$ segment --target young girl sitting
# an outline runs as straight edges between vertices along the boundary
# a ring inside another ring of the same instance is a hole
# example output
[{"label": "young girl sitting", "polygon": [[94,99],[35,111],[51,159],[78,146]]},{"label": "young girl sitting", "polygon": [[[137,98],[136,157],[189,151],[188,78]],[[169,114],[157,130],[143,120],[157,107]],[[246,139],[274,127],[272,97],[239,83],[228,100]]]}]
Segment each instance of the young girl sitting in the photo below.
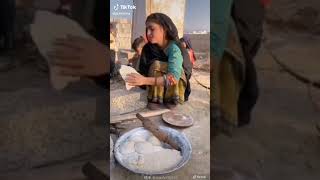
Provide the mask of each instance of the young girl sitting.
[{"label": "young girl sitting", "polygon": [[193,48],[192,47],[191,40],[189,36],[182,36],[184,37],[180,39],[180,43],[181,42],[183,47],[187,49],[189,56],[189,57],[191,61],[192,65],[194,65],[194,64],[196,60],[196,59]]},{"label": "young girl sitting", "polygon": [[135,52],[135,54],[132,58],[128,60],[129,62],[129,64],[127,65],[131,66],[137,70],[139,69],[139,62],[143,47],[145,44],[146,43],[144,37],[140,36],[141,37],[136,38],[132,44],[132,48]]},{"label": "young girl sitting", "polygon": [[139,72],[143,75],[135,74],[129,74],[126,80],[130,85],[137,86],[141,86],[146,85],[148,93],[148,109],[159,109],[163,105],[171,109],[175,108],[177,104],[181,104],[186,101],[191,91],[190,88],[189,81],[191,74],[192,68],[187,51],[180,45],[177,28],[172,21],[167,15],[160,13],[155,13],[148,16],[146,22],[146,34],[148,42],[143,49],[140,59]]}]

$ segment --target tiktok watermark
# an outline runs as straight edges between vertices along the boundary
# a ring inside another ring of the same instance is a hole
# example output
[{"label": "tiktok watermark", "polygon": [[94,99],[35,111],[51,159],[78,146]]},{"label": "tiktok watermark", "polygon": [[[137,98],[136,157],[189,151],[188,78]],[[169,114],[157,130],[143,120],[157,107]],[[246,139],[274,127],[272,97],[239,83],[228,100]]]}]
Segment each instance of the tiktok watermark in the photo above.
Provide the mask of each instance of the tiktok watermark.
[{"label": "tiktok watermark", "polygon": [[117,3],[113,5],[113,10],[112,15],[117,16],[131,16],[131,12],[135,10],[136,10],[136,5],[132,4],[134,5],[126,4],[121,4],[120,1],[118,2]]},{"label": "tiktok watermark", "polygon": [[146,180],[178,180],[178,177],[176,176],[144,176],[143,179]]},{"label": "tiktok watermark", "polygon": [[134,5],[121,5],[117,4],[114,6],[114,10],[117,11],[120,9],[121,10],[135,10],[136,8],[136,6]]},{"label": "tiktok watermark", "polygon": [[192,176],[192,179],[211,179],[209,177],[211,176],[205,175],[196,174]]}]

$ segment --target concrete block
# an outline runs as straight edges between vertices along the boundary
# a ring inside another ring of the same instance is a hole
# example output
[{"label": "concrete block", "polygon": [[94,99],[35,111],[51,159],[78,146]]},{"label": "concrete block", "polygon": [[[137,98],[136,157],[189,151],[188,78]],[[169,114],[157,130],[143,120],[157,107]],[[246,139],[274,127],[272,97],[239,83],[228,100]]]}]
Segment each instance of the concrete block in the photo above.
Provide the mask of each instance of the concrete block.
[{"label": "concrete block", "polygon": [[147,92],[144,90],[137,88],[133,90],[127,91],[124,86],[123,87],[119,89],[111,90],[110,95],[110,102],[111,116],[116,115],[127,113],[141,109],[145,108],[147,104]]},{"label": "concrete block", "polygon": [[15,91],[0,93],[0,165],[0,172],[4,172],[10,170],[18,170],[37,166],[74,157],[84,153],[91,152],[98,148],[104,148],[106,140],[105,127],[97,125],[96,113],[97,105],[97,98],[103,98],[95,93],[86,93],[80,89],[75,92],[62,92],[50,91],[50,89],[30,88],[26,88]]}]

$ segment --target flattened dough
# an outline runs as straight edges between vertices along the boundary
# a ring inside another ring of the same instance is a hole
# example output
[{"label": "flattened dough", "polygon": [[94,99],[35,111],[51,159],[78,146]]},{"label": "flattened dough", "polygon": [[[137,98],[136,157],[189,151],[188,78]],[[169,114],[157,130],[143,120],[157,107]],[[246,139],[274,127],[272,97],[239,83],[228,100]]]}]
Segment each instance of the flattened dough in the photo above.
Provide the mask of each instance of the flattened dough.
[{"label": "flattened dough", "polygon": [[130,141],[138,142],[142,142],[146,141],[144,137],[140,136],[132,136],[131,138],[130,136]]},{"label": "flattened dough", "polygon": [[121,145],[120,149],[120,153],[125,154],[127,154],[135,152],[135,142],[131,141],[127,142],[129,143],[123,143],[125,144]]},{"label": "flattened dough", "polygon": [[126,158],[126,163],[130,166],[135,169],[140,167],[143,166],[144,162],[144,158],[143,155],[138,154],[136,153],[131,154],[133,155],[128,156],[127,160]]},{"label": "flattened dough", "polygon": [[161,146],[162,144],[158,138],[152,135],[147,139],[149,140],[146,140],[155,146]]},{"label": "flattened dough", "polygon": [[163,149],[163,150],[155,152],[151,154],[148,154],[144,156],[144,162],[148,164],[148,165],[143,166],[141,169],[145,171],[152,172],[160,172],[164,170],[170,169],[174,167],[181,161],[182,157],[179,151],[170,149]]},{"label": "flattened dough", "polygon": [[[129,66],[125,65],[121,65],[120,69],[119,70],[120,76],[121,74],[122,79],[126,81],[126,79],[127,75],[131,73],[135,73],[139,74],[135,69]],[[129,90],[130,90],[136,86],[131,86],[127,84],[129,83],[126,83],[126,89]]]},{"label": "flattened dough", "polygon": [[57,38],[65,38],[68,34],[77,36],[85,38],[92,38],[81,26],[74,21],[64,16],[54,14],[48,11],[37,11],[35,15],[35,19],[33,24],[31,26],[31,35],[33,40],[38,48],[38,49],[42,56],[44,56],[47,61],[49,65],[50,71],[50,80],[53,87],[58,90],[61,90],[67,86],[71,82],[80,80],[80,77],[63,76],[59,74],[60,70],[58,67],[50,65],[51,59],[47,56],[47,52],[53,50],[53,46],[52,42]]},{"label": "flattened dough", "polygon": [[146,154],[154,152],[154,147],[151,143],[147,142],[136,142],[134,148],[135,146],[135,151],[138,153],[142,154]]},{"label": "flattened dough", "polygon": [[151,172],[161,172],[165,170],[171,169],[177,165],[182,159],[182,157],[179,151],[172,149],[166,149],[162,147],[162,143],[154,136],[151,134],[146,136],[147,138],[143,137],[139,135],[130,137],[127,140],[120,148],[120,153],[124,155],[124,161],[130,168],[142,171]]}]

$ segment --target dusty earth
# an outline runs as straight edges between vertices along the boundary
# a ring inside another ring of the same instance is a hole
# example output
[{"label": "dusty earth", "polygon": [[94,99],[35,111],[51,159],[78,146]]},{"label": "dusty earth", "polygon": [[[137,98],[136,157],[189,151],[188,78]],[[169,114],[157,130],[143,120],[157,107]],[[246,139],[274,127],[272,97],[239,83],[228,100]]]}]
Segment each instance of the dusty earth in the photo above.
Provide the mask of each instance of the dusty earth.
[{"label": "dusty earth", "polygon": [[257,66],[260,89],[260,97],[253,113],[253,119],[251,125],[236,130],[232,137],[218,136],[214,141],[214,165],[216,171],[213,176],[215,180],[251,180],[255,179],[276,180],[282,180],[286,179],[295,180],[307,179],[316,180],[320,177],[319,149],[320,151],[319,132],[316,127],[319,123],[320,109],[320,89],[310,88],[285,72],[280,67],[272,58],[270,51],[282,62],[295,72],[313,81],[320,82],[319,74],[320,66],[319,62],[320,52],[320,1],[316,0],[303,1],[279,0],[273,1],[266,14],[265,41],[255,61]]},{"label": "dusty earth", "polygon": [[309,91],[307,86],[286,73],[274,61],[270,55],[268,50],[270,50],[284,63],[294,71],[314,81],[320,81],[319,71],[320,67],[319,59],[320,55],[320,38],[314,35],[292,32],[294,31],[276,31],[267,27],[266,40],[255,61],[258,71],[258,76],[260,88],[260,97],[253,113],[253,119],[251,124],[247,126],[236,130],[231,138],[222,135],[214,139],[214,165],[218,171],[215,176],[215,180],[248,179],[282,180],[286,179],[295,180],[300,180],[304,179],[313,180],[319,179],[320,175],[320,163],[319,159],[320,145],[319,132],[316,128],[320,118],[320,89],[311,88]]},{"label": "dusty earth", "polygon": [[302,0],[273,0],[270,7],[268,9],[266,19],[267,17],[267,22],[279,28],[284,29],[282,28],[289,29],[294,29],[298,30],[302,32],[314,33],[320,35],[320,1],[316,0],[300,1]]}]

